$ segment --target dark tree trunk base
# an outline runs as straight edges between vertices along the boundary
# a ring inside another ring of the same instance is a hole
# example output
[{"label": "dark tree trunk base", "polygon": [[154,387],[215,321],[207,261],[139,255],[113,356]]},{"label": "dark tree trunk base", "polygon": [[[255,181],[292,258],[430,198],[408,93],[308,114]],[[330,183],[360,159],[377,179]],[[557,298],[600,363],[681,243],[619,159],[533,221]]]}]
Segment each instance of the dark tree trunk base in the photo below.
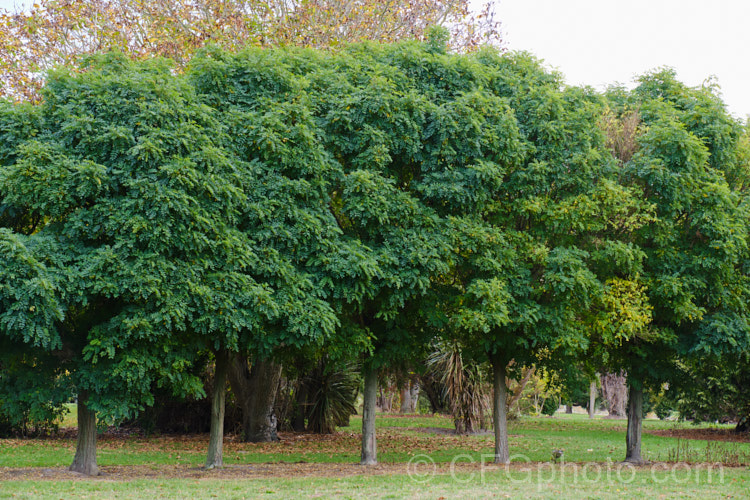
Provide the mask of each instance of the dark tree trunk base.
[{"label": "dark tree trunk base", "polygon": [[97,433],[96,412],[90,410],[86,404],[88,397],[84,392],[78,396],[77,408],[78,410],[78,433],[76,449],[76,453],[73,462],[69,468],[69,470],[90,476],[99,476],[100,472],[97,465],[96,448]]},{"label": "dark tree trunk base", "polygon": [[277,421],[273,411],[282,370],[282,366],[269,360],[256,360],[248,370],[248,359],[238,354],[233,357],[228,375],[231,387],[238,403],[242,409],[243,423],[243,441],[248,442],[274,442],[279,441],[277,430]]},{"label": "dark tree trunk base", "polygon": [[745,433],[750,432],[750,417],[742,417],[738,422],[736,426],[734,431],[737,433]]}]

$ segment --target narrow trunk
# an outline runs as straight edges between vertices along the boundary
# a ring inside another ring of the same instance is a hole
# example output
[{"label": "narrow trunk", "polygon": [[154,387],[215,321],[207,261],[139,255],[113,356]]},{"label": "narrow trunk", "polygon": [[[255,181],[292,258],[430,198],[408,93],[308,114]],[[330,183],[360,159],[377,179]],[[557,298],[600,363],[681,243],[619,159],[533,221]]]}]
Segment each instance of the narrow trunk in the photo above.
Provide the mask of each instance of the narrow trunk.
[{"label": "narrow trunk", "polygon": [[506,369],[505,365],[498,356],[493,362],[493,419],[495,442],[494,462],[506,464],[509,463],[509,450],[507,428],[507,404]]},{"label": "narrow trunk", "polygon": [[410,398],[411,405],[410,409],[410,413],[416,413],[418,406],[418,400],[420,391],[420,387],[419,383],[415,380],[411,380]]},{"label": "narrow trunk", "polygon": [[303,432],[305,429],[305,422],[307,410],[307,400],[308,388],[306,383],[303,382],[298,385],[296,396],[296,408],[292,423],[292,429],[296,432]]},{"label": "narrow trunk", "polygon": [[589,405],[588,409],[589,419],[593,419],[595,415],[596,408],[595,408],[597,392],[597,385],[595,379],[590,384]]},{"label": "narrow trunk", "polygon": [[[516,384],[515,389],[511,393],[511,397],[509,402],[507,406],[508,410],[512,409],[514,404],[520,401],[523,392],[529,381],[535,372],[535,367],[533,366],[529,368],[525,368],[522,370],[523,376],[521,381]],[[520,402],[517,410],[520,415]]]},{"label": "narrow trunk", "polygon": [[277,422],[274,412],[274,408],[282,367],[270,360],[257,360],[252,364],[252,368],[248,369],[248,361],[244,356],[235,355],[232,360],[228,375],[232,390],[242,410],[243,418],[243,439],[247,442],[271,442],[279,440],[277,433]]},{"label": "narrow trunk", "polygon": [[221,350],[216,353],[214,381],[211,410],[210,433],[207,457],[205,467],[207,469],[219,468],[223,467],[223,436],[227,374],[229,363],[229,353],[225,350]]},{"label": "narrow trunk", "polygon": [[390,392],[381,387],[380,390],[380,394],[376,398],[376,407],[379,407],[383,413],[390,413],[392,410],[392,405],[394,397]]},{"label": "narrow trunk", "polygon": [[69,470],[91,476],[95,476],[99,475],[96,456],[96,441],[97,437],[96,418],[96,412],[89,409],[86,403],[88,398],[87,394],[84,392],[78,395],[77,410],[78,408],[78,432],[75,456]]},{"label": "narrow trunk", "polygon": [[377,397],[377,370],[370,368],[363,369],[364,379],[364,390],[363,394],[364,400],[362,422],[362,438],[361,465],[373,465],[377,463],[377,454],[375,424],[375,412]]},{"label": "narrow trunk", "polygon": [[629,389],[628,406],[627,414],[628,420],[626,438],[626,455],[625,462],[640,464],[645,463],[641,456],[641,442],[643,402],[643,392],[642,388],[637,388],[632,384]]},{"label": "narrow trunk", "polygon": [[406,414],[412,412],[412,407],[411,392],[409,380],[406,380],[400,392],[401,401],[400,406],[400,414]]}]

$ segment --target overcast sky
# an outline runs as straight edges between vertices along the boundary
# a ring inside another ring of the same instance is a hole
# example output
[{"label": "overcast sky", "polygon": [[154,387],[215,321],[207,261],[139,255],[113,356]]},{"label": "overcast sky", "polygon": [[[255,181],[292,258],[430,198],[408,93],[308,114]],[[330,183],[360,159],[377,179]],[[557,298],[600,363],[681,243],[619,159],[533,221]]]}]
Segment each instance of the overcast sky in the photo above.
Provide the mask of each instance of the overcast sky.
[{"label": "overcast sky", "polygon": [[[750,114],[750,62],[745,55],[750,48],[750,0],[493,0],[497,5],[496,12],[501,22],[507,48],[511,50],[528,50],[565,75],[569,83],[590,85],[599,89],[616,82],[632,86],[633,77],[660,66],[670,66],[676,69],[681,80],[692,86],[699,85],[710,76],[717,77],[724,99],[732,113],[742,118]],[[18,0],[0,0],[0,9],[25,3]],[[485,0],[471,0],[478,6]]]},{"label": "overcast sky", "polygon": [[692,86],[699,85],[710,76],[717,77],[725,101],[733,115],[743,118],[750,114],[750,62],[746,55],[750,47],[750,0],[738,0],[495,0],[507,48],[513,50],[528,50],[565,74],[568,83],[591,85],[599,89],[615,81],[632,87],[633,77],[660,66],[670,66],[676,69],[680,80]]}]

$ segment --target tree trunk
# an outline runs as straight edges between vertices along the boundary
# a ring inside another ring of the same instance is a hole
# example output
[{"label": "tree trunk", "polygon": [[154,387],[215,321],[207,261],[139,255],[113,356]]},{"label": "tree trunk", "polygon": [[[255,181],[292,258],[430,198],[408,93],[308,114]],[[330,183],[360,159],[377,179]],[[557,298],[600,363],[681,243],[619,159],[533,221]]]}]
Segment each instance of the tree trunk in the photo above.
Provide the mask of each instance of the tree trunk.
[{"label": "tree trunk", "polygon": [[375,424],[375,412],[377,397],[377,370],[370,368],[363,369],[364,379],[364,390],[363,394],[364,400],[362,422],[362,438],[361,465],[373,465],[377,463],[377,454]]},{"label": "tree trunk", "polygon": [[380,393],[376,399],[376,407],[379,407],[383,413],[390,413],[392,410],[393,401],[394,397],[390,390],[386,390],[384,387],[380,387]]},{"label": "tree trunk", "polygon": [[590,384],[589,405],[588,410],[589,418],[592,419],[594,418],[596,410],[595,405],[596,405],[597,387],[596,381],[594,379]]},{"label": "tree trunk", "polygon": [[601,380],[602,394],[607,403],[609,416],[617,418],[625,417],[626,411],[627,390],[625,373],[621,371],[620,374],[615,374],[609,373],[601,376]]},{"label": "tree trunk", "polygon": [[248,442],[271,442],[279,440],[277,433],[277,421],[273,411],[281,375],[282,367],[270,360],[260,360],[253,363],[252,367],[248,370],[248,360],[243,356],[238,354],[233,356],[228,375],[231,387],[243,414],[243,441]]},{"label": "tree trunk", "polygon": [[308,388],[306,383],[303,382],[298,384],[295,398],[296,402],[296,408],[294,416],[292,420],[292,429],[296,432],[303,432],[305,429],[305,422],[307,410],[307,400]]},{"label": "tree trunk", "polygon": [[493,360],[493,420],[495,440],[494,462],[505,464],[509,463],[509,451],[507,427],[507,404],[506,367],[499,356]]},{"label": "tree trunk", "polygon": [[628,417],[626,440],[626,455],[625,462],[637,464],[644,464],[641,454],[641,439],[643,411],[643,391],[641,387],[636,388],[635,384],[629,386],[627,418]]},{"label": "tree trunk", "polygon": [[410,413],[416,413],[418,406],[418,401],[420,389],[420,386],[416,379],[412,379],[411,382],[410,394],[411,402]]},{"label": "tree trunk", "polygon": [[744,433],[750,431],[750,417],[746,416],[744,416],[739,419],[737,423],[734,431],[737,433]]},{"label": "tree trunk", "polygon": [[573,412],[573,410],[572,405],[568,404],[566,404],[565,414],[572,414]]},{"label": "tree trunk", "polygon": [[422,375],[420,386],[421,390],[428,400],[430,405],[430,409],[432,413],[448,413],[448,404],[442,391],[441,385],[437,381],[434,376],[428,375]]},{"label": "tree trunk", "polygon": [[401,414],[406,414],[412,412],[412,403],[411,394],[410,381],[407,379],[404,383],[401,389],[400,394],[401,401],[399,410]]},{"label": "tree trunk", "polygon": [[69,470],[91,476],[96,476],[100,473],[97,465],[96,450],[97,431],[96,412],[89,409],[86,403],[88,399],[88,395],[85,391],[78,395],[77,407],[78,411],[78,432],[75,456]]},{"label": "tree trunk", "polygon": [[205,465],[205,469],[219,468],[223,467],[223,441],[226,387],[227,375],[229,364],[229,353],[225,350],[219,350],[215,356],[215,366],[214,383],[211,409],[210,432],[208,451]]}]

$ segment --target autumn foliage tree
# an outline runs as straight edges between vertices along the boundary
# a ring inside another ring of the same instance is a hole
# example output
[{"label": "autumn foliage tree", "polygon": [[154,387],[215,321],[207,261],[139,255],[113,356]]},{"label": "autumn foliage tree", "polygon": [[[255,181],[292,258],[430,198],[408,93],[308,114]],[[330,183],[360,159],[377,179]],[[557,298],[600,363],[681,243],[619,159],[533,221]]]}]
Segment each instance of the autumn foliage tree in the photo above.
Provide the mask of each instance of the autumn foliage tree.
[{"label": "autumn foliage tree", "polygon": [[473,13],[467,0],[354,1],[350,0],[272,0],[268,1],[248,0],[41,0],[26,11],[0,13],[0,95],[20,99],[36,99],[46,71],[60,64],[76,64],[82,55],[116,49],[133,58],[168,57],[183,67],[198,48],[210,43],[232,51],[248,45],[267,46],[292,45],[311,47],[333,47],[343,43],[367,40],[390,42],[405,38],[422,38],[428,26],[443,25],[452,29],[454,46],[468,50],[484,42],[499,43],[499,23],[494,19],[491,5],[487,4],[481,12]]}]

